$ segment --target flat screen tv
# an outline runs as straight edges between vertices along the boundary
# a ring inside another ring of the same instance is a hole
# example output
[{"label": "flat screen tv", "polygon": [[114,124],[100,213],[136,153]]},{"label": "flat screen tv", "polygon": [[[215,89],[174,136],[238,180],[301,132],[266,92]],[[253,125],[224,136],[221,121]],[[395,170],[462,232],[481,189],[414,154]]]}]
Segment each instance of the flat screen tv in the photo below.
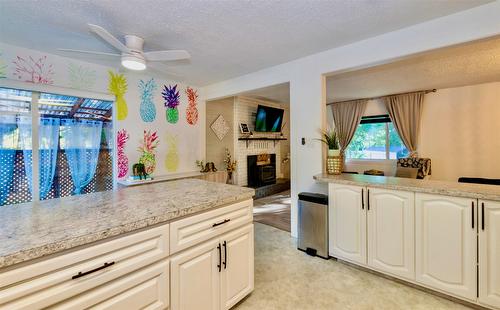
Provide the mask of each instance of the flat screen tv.
[{"label": "flat screen tv", "polygon": [[255,127],[255,132],[280,132],[281,130],[283,120],[284,110],[282,109],[274,108],[266,106],[259,105],[257,109]]}]

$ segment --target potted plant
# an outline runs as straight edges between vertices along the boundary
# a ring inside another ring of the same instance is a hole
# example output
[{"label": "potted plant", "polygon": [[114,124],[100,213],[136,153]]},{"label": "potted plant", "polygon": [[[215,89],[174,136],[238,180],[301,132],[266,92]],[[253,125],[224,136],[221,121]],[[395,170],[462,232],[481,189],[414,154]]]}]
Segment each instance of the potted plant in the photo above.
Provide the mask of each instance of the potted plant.
[{"label": "potted plant", "polygon": [[337,134],[335,130],[331,129],[329,129],[321,132],[322,136],[322,138],[317,140],[319,140],[324,143],[328,146],[328,156],[331,157],[336,156],[340,156],[340,151]]}]

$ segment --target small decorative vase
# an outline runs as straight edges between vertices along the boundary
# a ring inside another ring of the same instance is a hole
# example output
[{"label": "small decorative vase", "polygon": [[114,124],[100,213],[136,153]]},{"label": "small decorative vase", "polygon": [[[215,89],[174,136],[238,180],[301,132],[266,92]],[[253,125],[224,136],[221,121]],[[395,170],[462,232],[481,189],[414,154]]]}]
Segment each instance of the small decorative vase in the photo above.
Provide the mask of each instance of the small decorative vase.
[{"label": "small decorative vase", "polygon": [[338,175],[342,173],[343,169],[343,160],[342,156],[328,156],[327,159],[327,173],[330,174]]},{"label": "small decorative vase", "polygon": [[340,150],[336,149],[338,150],[332,149],[328,149],[328,157],[340,156]]}]

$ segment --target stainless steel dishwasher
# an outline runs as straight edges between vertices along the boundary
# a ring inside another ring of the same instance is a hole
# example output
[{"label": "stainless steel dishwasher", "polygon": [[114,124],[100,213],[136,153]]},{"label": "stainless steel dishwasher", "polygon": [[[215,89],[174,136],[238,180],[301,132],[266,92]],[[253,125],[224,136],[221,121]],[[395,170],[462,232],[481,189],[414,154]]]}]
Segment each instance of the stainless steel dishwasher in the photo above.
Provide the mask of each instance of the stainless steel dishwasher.
[{"label": "stainless steel dishwasher", "polygon": [[328,196],[323,194],[302,192],[298,196],[298,249],[304,251],[308,254],[314,256],[318,256],[327,259],[329,258],[328,253]]}]

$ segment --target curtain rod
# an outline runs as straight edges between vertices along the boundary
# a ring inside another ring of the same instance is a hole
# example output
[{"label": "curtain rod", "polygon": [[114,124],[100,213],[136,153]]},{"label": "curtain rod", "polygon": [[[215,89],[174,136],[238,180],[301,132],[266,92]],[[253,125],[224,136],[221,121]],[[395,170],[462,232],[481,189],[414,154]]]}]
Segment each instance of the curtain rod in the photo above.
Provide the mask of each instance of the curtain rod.
[{"label": "curtain rod", "polygon": [[366,98],[354,99],[346,100],[335,102],[327,103],[327,105],[330,105],[338,103],[348,102],[358,100],[373,100],[386,98],[392,96],[402,95],[416,93],[423,92],[426,94],[438,91],[435,89],[429,89],[427,90],[416,91],[401,93],[393,94],[375,97]]}]

